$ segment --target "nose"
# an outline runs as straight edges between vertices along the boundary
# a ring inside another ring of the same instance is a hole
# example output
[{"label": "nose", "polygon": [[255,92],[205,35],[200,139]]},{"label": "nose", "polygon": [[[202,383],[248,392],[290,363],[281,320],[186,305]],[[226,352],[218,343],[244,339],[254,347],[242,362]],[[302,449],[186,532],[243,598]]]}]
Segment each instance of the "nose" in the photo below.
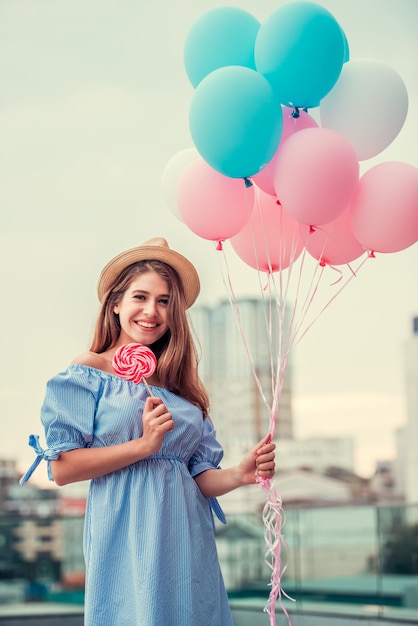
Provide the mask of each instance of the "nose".
[{"label": "nose", "polygon": [[156,301],[150,298],[144,302],[143,309],[144,313],[151,317],[152,316],[156,315],[157,311],[157,305]]}]

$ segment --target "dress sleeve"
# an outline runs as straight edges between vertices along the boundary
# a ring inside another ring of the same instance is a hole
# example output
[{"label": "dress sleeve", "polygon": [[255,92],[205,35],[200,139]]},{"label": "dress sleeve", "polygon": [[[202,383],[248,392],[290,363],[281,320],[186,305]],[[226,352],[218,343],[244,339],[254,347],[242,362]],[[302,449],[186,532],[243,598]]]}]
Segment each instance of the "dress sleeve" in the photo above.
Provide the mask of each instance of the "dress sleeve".
[{"label": "dress sleeve", "polygon": [[223,450],[216,438],[216,433],[212,423],[208,417],[203,422],[203,433],[199,446],[192,456],[189,462],[189,470],[192,476],[194,477],[206,470],[211,469],[220,469],[219,464],[223,457]]},{"label": "dress sleeve", "polygon": [[[208,417],[203,421],[203,432],[201,441],[199,446],[192,456],[188,465],[190,473],[194,477],[203,472],[209,469],[221,469],[219,465],[223,457],[223,450],[216,438],[216,433],[212,423]],[[217,499],[215,498],[209,498],[210,505],[213,511],[222,523],[226,523],[225,515]]]},{"label": "dress sleeve", "polygon": [[98,395],[100,387],[100,378],[89,368],[70,367],[64,372],[57,375],[47,383],[45,398],[41,410],[41,421],[44,427],[47,449],[43,450],[39,443],[39,435],[30,435],[29,444],[35,451],[37,456],[33,464],[20,480],[20,484],[24,484],[30,477],[42,459],[48,461],[48,478],[53,480],[49,462],[58,458],[61,452],[84,447],[89,447],[93,439],[94,420]]}]

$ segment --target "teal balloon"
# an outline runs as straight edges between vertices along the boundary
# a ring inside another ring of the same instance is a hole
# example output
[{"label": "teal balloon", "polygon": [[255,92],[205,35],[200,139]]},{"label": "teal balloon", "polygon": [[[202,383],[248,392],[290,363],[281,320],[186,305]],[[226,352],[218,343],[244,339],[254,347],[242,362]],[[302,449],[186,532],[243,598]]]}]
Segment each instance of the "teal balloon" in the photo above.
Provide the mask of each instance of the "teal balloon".
[{"label": "teal balloon", "polygon": [[283,124],[282,112],[270,84],[261,74],[249,68],[234,66],[227,66],[214,71],[201,81],[192,97],[189,113],[189,127],[196,148],[204,160],[213,168],[222,174],[233,178],[248,177],[263,169],[275,154],[281,137]]},{"label": "teal balloon", "polygon": [[280,103],[289,106],[308,108],[318,105],[320,101],[332,88],[338,79],[344,62],[345,48],[344,39],[341,28],[331,13],[321,6],[310,2],[295,2],[281,6],[261,25],[255,42],[255,56],[256,68],[271,84]]},{"label": "teal balloon", "polygon": [[254,52],[254,47],[257,34],[261,24],[253,15],[242,9],[231,7],[221,7],[209,11],[196,20],[186,38],[184,48],[184,64],[186,73],[191,83],[195,88],[210,72],[225,66],[237,65],[255,69]]},{"label": "teal balloon", "polygon": [[350,58],[350,52],[348,40],[346,35],[343,29],[340,26],[343,38],[344,52],[343,59],[343,63],[349,62]]}]

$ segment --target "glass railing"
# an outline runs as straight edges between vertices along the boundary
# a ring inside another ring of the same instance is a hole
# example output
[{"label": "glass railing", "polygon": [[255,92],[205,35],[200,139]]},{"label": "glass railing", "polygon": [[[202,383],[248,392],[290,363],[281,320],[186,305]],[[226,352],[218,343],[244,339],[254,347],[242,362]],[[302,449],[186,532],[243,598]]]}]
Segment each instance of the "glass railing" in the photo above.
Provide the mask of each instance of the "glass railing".
[{"label": "glass railing", "polygon": [[[379,615],[392,615],[394,607],[401,612],[415,614],[418,624],[418,506],[346,506],[348,507],[297,509],[285,511],[282,515],[282,529],[284,540],[281,550],[283,591],[294,600],[298,610],[309,604],[310,609],[316,604],[332,604],[335,611],[342,605],[350,605],[352,612],[362,607]],[[246,539],[240,527],[240,516],[229,517],[229,525],[236,525],[235,546],[220,536],[220,554],[231,597],[268,596],[270,571],[264,568],[259,578],[247,581],[248,567],[245,552],[245,544],[255,541],[252,537]],[[252,516],[252,524],[262,533],[262,521]],[[237,546],[240,531],[242,539],[242,553]],[[234,579],[228,579],[228,573],[234,571]]]},{"label": "glass railing", "polygon": [[[282,528],[285,542],[281,550],[282,567],[286,566],[282,578],[283,591],[294,600],[299,611],[306,605],[332,604],[336,613],[342,605],[350,605],[353,610],[366,606],[375,608],[380,616],[391,614],[394,607],[400,612],[413,613],[418,617],[418,506],[349,506],[345,507],[300,509],[287,510],[282,516]],[[84,570],[82,550],[83,517],[14,517],[3,515],[0,519],[0,605],[25,603],[29,601],[83,604]],[[266,550],[263,521],[261,515],[230,515],[226,526],[216,526],[218,550],[226,585],[231,599],[254,598],[259,602],[267,599],[269,593],[270,570],[264,559]]]}]

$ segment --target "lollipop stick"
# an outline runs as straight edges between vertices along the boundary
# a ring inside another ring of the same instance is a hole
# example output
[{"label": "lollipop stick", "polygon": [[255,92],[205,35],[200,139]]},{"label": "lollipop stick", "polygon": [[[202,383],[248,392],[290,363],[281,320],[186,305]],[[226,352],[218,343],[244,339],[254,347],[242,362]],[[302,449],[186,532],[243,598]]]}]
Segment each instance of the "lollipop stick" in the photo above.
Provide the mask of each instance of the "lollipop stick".
[{"label": "lollipop stick", "polygon": [[150,396],[153,396],[153,394],[144,376],[142,377],[142,381],[146,387],[147,391]]}]

